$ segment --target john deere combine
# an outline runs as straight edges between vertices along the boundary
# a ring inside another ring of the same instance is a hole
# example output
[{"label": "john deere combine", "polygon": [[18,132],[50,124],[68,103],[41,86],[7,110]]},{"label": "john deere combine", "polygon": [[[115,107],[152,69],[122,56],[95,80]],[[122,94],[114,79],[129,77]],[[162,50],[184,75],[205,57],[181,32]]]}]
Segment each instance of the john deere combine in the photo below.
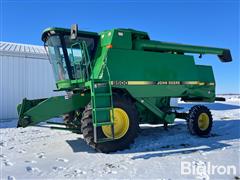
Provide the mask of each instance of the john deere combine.
[{"label": "john deere combine", "polygon": [[145,32],[129,29],[116,29],[104,31],[98,34],[93,32],[81,31],[77,30],[77,25],[73,25],[71,29],[55,28],[49,28],[44,31],[42,35],[42,39],[47,50],[56,81],[56,91],[66,91],[66,96],[59,96],[46,99],[29,100],[25,99],[18,107],[19,118],[18,127],[24,127],[36,124],[54,117],[60,116],[64,116],[64,124],[69,129],[75,131],[81,131],[85,140],[88,145],[101,152],[111,152],[128,148],[137,136],[140,123],[162,124],[166,127],[170,124],[174,123],[175,118],[179,118],[186,119],[188,128],[190,133],[202,136],[208,135],[211,130],[212,124],[212,115],[207,107],[200,105],[193,106],[187,113],[178,113],[178,107],[170,107],[170,98],[180,98],[184,101],[195,102],[213,102],[217,99],[215,95],[215,83],[213,71],[211,66],[199,65],[195,64],[192,54],[198,54],[201,56],[207,54],[217,55],[222,62],[228,62],[232,61],[230,51],[227,49],[179,44],[150,40],[149,35]]}]

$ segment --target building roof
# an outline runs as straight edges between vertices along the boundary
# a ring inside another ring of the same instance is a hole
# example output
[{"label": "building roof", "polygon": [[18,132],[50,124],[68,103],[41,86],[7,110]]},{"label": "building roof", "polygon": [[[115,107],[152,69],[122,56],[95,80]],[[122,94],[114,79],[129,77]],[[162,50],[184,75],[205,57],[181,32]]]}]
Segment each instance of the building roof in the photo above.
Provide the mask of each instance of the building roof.
[{"label": "building roof", "polygon": [[26,44],[20,44],[16,43],[4,42],[0,41],[0,55],[11,56],[24,57],[29,58],[44,59],[48,59],[47,53],[46,52],[43,46],[32,45]]}]

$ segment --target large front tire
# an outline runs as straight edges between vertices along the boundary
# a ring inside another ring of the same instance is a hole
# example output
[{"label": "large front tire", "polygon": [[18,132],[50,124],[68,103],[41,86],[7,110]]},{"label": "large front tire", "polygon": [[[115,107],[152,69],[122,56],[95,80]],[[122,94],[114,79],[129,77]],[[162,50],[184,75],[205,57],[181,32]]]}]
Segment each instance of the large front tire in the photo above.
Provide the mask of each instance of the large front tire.
[{"label": "large front tire", "polygon": [[[119,122],[118,127],[117,126],[115,122],[114,127],[115,128],[118,130],[115,133],[115,140],[101,143],[95,143],[94,140],[93,128],[92,117],[92,109],[90,104],[86,106],[85,110],[84,110],[81,122],[82,125],[81,128],[83,135],[84,138],[87,144],[99,152],[107,153],[125,149],[129,148],[130,144],[132,144],[137,136],[139,127],[138,120],[138,115],[137,110],[132,100],[128,96],[124,96],[119,93],[113,93],[114,118],[115,119]],[[103,136],[108,137],[109,128],[103,126],[98,128],[98,133]],[[115,112],[120,113],[118,117],[115,117]],[[119,129],[119,126],[123,127]]]}]

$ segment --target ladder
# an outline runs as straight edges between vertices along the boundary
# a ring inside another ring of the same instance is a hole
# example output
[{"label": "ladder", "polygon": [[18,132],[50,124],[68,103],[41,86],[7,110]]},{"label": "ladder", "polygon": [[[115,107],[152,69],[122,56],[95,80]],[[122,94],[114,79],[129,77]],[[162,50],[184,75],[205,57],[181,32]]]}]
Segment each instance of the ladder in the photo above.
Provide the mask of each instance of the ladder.
[{"label": "ladder", "polygon": [[[88,51],[88,49],[85,41],[80,42],[80,47],[82,50],[82,69],[84,80],[85,82],[89,81],[90,83],[91,96],[92,114],[93,123],[94,135],[94,142],[96,143],[100,143],[114,140],[114,118],[113,105],[112,90],[110,76],[108,69],[105,63],[105,65],[104,65],[107,71],[107,80],[95,79],[94,80],[93,70],[89,56]],[[110,126],[111,128],[111,135],[110,137],[106,137],[101,133],[99,133],[99,131],[102,126]]]},{"label": "ladder", "polygon": [[[113,108],[112,93],[111,89],[111,85],[110,81],[98,81],[94,80],[96,81],[91,81],[91,85],[90,89],[91,89],[92,110],[92,114],[94,130],[94,142],[99,143],[114,140],[114,127]],[[99,135],[99,129],[103,126],[111,126],[111,137],[100,137],[103,135]]]}]

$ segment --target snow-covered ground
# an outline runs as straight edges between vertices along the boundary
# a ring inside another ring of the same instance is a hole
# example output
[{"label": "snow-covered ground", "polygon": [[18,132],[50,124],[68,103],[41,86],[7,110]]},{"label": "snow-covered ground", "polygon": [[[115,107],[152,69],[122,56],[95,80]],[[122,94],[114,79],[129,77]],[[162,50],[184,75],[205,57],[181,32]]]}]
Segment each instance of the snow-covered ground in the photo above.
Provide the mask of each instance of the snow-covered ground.
[{"label": "snow-covered ground", "polygon": [[[49,125],[44,124],[44,127],[15,128],[17,120],[2,122],[0,132],[1,138],[0,145],[1,149],[0,156],[1,167],[0,178],[9,180],[20,179],[81,179],[85,178],[92,179],[155,179],[209,179],[235,179],[239,178],[240,156],[240,96],[227,96],[227,102],[211,104],[204,104],[211,109],[214,120],[213,128],[210,137],[202,138],[190,135],[183,120],[177,120],[175,124],[169,127],[168,131],[165,131],[162,126],[157,126],[143,125],[141,133],[130,149],[110,154],[105,154],[97,153],[86,145],[83,139],[82,135],[76,134],[63,130],[53,130],[48,128]],[[191,175],[181,175],[181,163],[191,163]],[[218,172],[204,171],[214,166],[222,167]],[[230,167],[235,167],[236,172],[230,171],[221,175],[225,168]],[[194,105],[189,103],[180,103],[181,106],[187,109]],[[192,172],[197,168],[203,171],[199,173]]]}]

